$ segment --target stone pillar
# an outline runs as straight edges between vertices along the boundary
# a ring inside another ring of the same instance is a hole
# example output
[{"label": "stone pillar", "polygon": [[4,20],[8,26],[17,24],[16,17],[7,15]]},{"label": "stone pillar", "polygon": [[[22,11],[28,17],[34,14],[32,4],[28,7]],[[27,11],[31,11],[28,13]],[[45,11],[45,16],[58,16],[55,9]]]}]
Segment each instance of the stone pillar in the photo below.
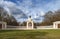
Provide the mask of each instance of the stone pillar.
[{"label": "stone pillar", "polygon": [[32,30],[34,27],[34,25],[32,21]]},{"label": "stone pillar", "polygon": [[59,28],[57,26],[59,25],[57,23],[53,23],[53,28],[55,29]]},{"label": "stone pillar", "polygon": [[28,28],[28,21],[27,23],[27,30]]},{"label": "stone pillar", "polygon": [[6,29],[7,25],[6,23],[2,23],[2,29]]},{"label": "stone pillar", "polygon": [[53,27],[55,30],[55,23],[53,23]]},{"label": "stone pillar", "polygon": [[5,23],[5,30],[7,27],[7,23]]},{"label": "stone pillar", "polygon": [[55,27],[56,27],[57,30],[58,28],[58,24],[57,22]]}]

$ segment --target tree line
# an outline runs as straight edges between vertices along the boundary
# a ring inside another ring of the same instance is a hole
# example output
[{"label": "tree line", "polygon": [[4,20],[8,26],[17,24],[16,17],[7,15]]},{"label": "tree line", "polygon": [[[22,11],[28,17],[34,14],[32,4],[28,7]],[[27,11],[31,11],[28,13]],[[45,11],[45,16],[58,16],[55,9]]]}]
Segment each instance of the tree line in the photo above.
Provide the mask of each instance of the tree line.
[{"label": "tree line", "polygon": [[7,14],[9,13],[5,10],[3,9],[5,8],[0,7],[0,21],[3,21],[7,23],[7,25],[13,25],[14,26],[19,25],[17,21],[14,17],[14,16]]},{"label": "tree line", "polygon": [[52,22],[59,21],[60,21],[60,8],[59,10],[52,12],[54,11],[48,11],[44,16],[44,20],[39,24],[42,25],[52,25],[54,23]]}]

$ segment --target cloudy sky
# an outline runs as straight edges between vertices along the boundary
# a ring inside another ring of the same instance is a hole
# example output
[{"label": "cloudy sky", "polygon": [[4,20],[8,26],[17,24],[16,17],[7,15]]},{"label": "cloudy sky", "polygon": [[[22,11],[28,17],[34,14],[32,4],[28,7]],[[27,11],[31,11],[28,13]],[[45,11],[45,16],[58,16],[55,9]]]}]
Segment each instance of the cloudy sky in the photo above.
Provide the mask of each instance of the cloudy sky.
[{"label": "cloudy sky", "polygon": [[30,16],[31,16],[33,20],[38,22],[42,21],[43,17],[47,11],[54,11],[60,9],[60,0],[0,0],[0,6],[2,6],[5,10],[6,8],[6,12],[7,11],[9,15],[13,15],[19,23],[19,21],[24,21],[25,20]]}]

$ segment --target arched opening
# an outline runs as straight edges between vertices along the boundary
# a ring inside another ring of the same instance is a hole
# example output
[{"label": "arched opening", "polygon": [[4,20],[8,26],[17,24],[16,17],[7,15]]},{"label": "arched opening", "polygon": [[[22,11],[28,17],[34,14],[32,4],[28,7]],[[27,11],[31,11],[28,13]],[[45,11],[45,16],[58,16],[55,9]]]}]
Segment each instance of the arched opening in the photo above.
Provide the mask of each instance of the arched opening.
[{"label": "arched opening", "polygon": [[28,24],[28,28],[32,28],[32,23],[30,21]]},{"label": "arched opening", "polygon": [[33,29],[34,27],[34,26],[33,22],[27,22],[27,29]]},{"label": "arched opening", "polygon": [[32,26],[32,23],[30,22],[29,21],[28,26]]}]

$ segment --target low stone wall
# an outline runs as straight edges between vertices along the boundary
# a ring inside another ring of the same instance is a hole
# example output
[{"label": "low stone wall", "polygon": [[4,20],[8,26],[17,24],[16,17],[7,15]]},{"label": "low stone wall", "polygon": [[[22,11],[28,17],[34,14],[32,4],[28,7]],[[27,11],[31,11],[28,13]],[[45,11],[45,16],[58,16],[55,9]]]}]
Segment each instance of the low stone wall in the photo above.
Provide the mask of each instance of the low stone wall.
[{"label": "low stone wall", "polygon": [[[7,26],[6,30],[7,29],[27,29],[27,27],[25,26]],[[33,29],[53,29],[53,26],[51,25],[49,26],[37,26]]]},{"label": "low stone wall", "polygon": [[53,26],[51,25],[49,26],[37,26],[37,29],[53,29]]}]

